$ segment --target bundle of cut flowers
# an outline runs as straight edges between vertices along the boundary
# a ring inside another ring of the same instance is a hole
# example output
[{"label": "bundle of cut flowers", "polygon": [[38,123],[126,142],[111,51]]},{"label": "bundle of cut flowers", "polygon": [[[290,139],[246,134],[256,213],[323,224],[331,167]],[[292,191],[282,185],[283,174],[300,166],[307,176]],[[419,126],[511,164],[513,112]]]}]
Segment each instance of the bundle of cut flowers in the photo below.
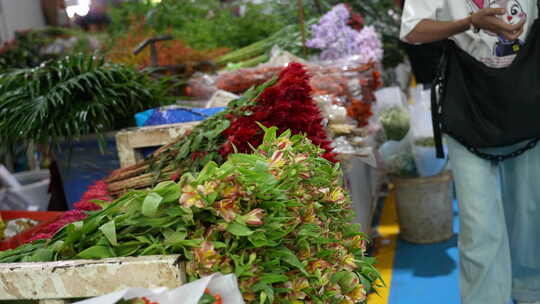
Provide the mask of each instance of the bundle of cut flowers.
[{"label": "bundle of cut flowers", "polygon": [[342,184],[341,168],[323,157],[326,152],[303,135],[293,135],[287,131],[278,136],[278,128],[263,128],[265,140],[249,154],[230,154],[222,166],[210,161],[199,173],[185,173],[178,183],[171,181],[161,183],[152,189],[130,191],[102,210],[92,213],[87,219],[67,225],[51,241],[39,240],[10,251],[0,253],[0,262],[68,260],[170,254],[180,254],[186,264],[186,274],[191,281],[216,272],[226,274],[235,273],[246,303],[363,303],[374,282],[379,276],[373,265],[374,261],[365,255],[366,239],[357,226],[350,224],[353,215],[350,199]]},{"label": "bundle of cut flowers", "polygon": [[360,57],[363,63],[378,62],[382,59],[383,54],[382,43],[379,38],[373,27],[365,26],[360,30],[356,30],[350,26],[351,12],[349,8],[344,4],[339,4],[321,18],[319,22],[311,26],[311,29],[313,38],[306,42],[307,47],[322,50],[318,57],[323,60],[334,60],[356,55]]},{"label": "bundle of cut flowers", "polygon": [[[351,8],[344,4],[339,4],[318,20],[314,19],[307,22],[308,30],[307,37],[311,38],[305,43],[311,54],[322,60],[334,60],[356,55],[363,63],[380,62],[383,56],[383,45],[378,34],[372,26],[363,26],[363,20],[361,16],[353,12]],[[305,56],[300,31],[298,25],[290,25],[268,38],[239,50],[226,54],[216,59],[216,63],[220,65],[233,64],[242,67],[250,66],[240,63],[244,60],[263,57],[269,53],[272,47],[277,46],[298,56]],[[244,62],[260,63],[259,61],[251,59]]]},{"label": "bundle of cut flowers", "polygon": [[267,127],[276,126],[281,133],[289,129],[295,134],[303,133],[315,143],[326,151],[325,157],[330,160],[334,160],[330,145],[322,125],[322,118],[319,110],[311,97],[311,89],[307,72],[301,64],[292,63],[280,73],[278,77],[270,80],[257,88],[252,89],[245,93],[243,97],[230,103],[227,109],[207,119],[195,127],[191,132],[157,151],[148,159],[134,166],[120,169],[115,171],[105,180],[112,195],[117,195],[127,190],[149,187],[159,181],[170,180],[176,180],[183,172],[195,172],[199,170],[207,163],[211,161],[221,163],[225,160],[227,155],[235,151],[248,152],[262,142],[263,133],[257,124],[259,123]]}]

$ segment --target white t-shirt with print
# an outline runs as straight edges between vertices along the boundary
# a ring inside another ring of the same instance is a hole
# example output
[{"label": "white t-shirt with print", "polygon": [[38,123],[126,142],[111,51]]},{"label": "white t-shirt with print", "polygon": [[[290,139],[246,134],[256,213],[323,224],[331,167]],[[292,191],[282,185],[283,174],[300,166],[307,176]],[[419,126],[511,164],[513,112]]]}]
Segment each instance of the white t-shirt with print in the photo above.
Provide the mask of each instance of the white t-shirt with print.
[{"label": "white t-shirt with print", "polygon": [[402,22],[400,36],[402,40],[406,41],[405,38],[422,19],[430,19],[440,21],[454,21],[462,19],[483,8],[504,8],[508,11],[504,16],[500,16],[501,19],[510,24],[515,24],[526,18],[525,30],[522,36],[515,41],[508,41],[490,32],[482,31],[476,34],[472,29],[450,38],[461,48],[477,59],[492,67],[504,67],[510,64],[523,45],[525,39],[530,27],[538,15],[536,0],[405,0],[405,4],[402,16]]}]

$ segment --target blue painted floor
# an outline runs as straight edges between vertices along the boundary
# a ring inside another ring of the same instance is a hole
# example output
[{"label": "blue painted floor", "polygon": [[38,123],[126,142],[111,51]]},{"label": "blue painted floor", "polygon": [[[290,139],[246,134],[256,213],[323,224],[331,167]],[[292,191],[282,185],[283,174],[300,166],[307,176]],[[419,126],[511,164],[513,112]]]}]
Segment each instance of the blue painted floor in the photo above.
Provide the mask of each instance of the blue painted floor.
[{"label": "blue painted floor", "polygon": [[455,208],[454,227],[455,234],[451,239],[445,242],[431,245],[416,245],[400,240],[397,242],[390,293],[388,303],[391,304],[459,304],[458,270],[459,268],[457,242],[457,234],[459,230],[458,223],[458,215],[457,208]]}]

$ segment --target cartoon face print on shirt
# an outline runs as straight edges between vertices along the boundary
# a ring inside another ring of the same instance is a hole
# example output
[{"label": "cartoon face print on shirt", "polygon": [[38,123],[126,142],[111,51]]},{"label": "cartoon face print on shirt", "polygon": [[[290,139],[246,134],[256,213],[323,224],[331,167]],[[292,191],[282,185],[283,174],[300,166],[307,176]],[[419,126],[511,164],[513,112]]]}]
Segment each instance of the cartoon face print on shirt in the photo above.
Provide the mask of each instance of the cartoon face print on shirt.
[{"label": "cartoon face print on shirt", "polygon": [[[477,11],[484,8],[506,8],[506,13],[499,18],[505,22],[511,24],[517,24],[527,17],[527,15],[520,1],[524,0],[467,0],[473,12]],[[506,40],[503,36],[498,36],[498,40],[493,47],[493,55],[499,57],[503,57],[516,54],[520,50],[524,43],[521,39],[517,39],[513,41]],[[491,32],[485,31],[487,34],[495,36],[496,34]]]}]

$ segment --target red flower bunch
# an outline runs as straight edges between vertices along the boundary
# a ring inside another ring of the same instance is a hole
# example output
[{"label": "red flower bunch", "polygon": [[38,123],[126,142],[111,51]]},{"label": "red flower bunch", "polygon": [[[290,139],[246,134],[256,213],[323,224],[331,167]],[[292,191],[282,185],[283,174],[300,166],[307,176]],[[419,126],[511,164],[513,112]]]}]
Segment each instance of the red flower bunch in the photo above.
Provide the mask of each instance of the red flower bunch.
[{"label": "red flower bunch", "polygon": [[105,201],[112,201],[112,199],[109,195],[107,188],[107,184],[103,181],[98,181],[93,185],[89,186],[87,191],[83,195],[80,201],[74,204],[75,210],[92,211],[99,210],[102,208],[93,202],[91,202],[96,200]]},{"label": "red flower bunch", "polygon": [[312,89],[309,84],[309,77],[302,64],[292,63],[280,73],[277,83],[266,89],[260,96],[256,104],[247,110],[251,115],[239,117],[233,120],[229,128],[221,134],[227,139],[225,143],[221,148],[219,153],[224,157],[233,152],[233,146],[237,148],[239,152],[250,152],[252,147],[257,147],[262,143],[263,131],[256,123],[260,123],[266,127],[276,126],[281,133],[289,129],[294,134],[304,133],[313,143],[326,150],[324,157],[331,161],[336,162],[334,154],[321,123],[322,117],[318,108],[311,96]]},{"label": "red flower bunch", "polygon": [[71,210],[66,212],[57,220],[44,228],[31,238],[25,242],[28,243],[41,239],[49,239],[53,237],[60,229],[66,225],[74,222],[79,221],[87,217],[87,215],[84,211],[80,210]]},{"label": "red flower bunch", "polygon": [[378,71],[373,71],[372,73],[372,77],[368,79],[362,79],[360,80],[360,84],[362,89],[363,101],[366,102],[371,103],[376,101],[376,96],[375,98],[374,92],[382,86],[381,73]]},{"label": "red flower bunch", "polygon": [[87,191],[83,195],[80,201],[74,204],[75,209],[66,212],[60,216],[57,220],[36,233],[34,236],[26,241],[26,244],[39,239],[51,239],[60,229],[69,224],[83,219],[87,217],[87,212],[99,210],[102,208],[93,202],[94,200],[109,201],[113,201],[107,190],[107,184],[103,181],[98,181],[93,185],[89,186]]},{"label": "red flower bunch", "polygon": [[371,108],[372,108],[371,103],[367,103],[357,99],[353,99],[351,103],[347,108],[347,115],[353,118],[357,121],[357,127],[363,127],[367,126],[369,122],[369,118],[373,115]]},{"label": "red flower bunch", "polygon": [[348,9],[350,14],[350,18],[347,24],[348,25],[352,28],[358,31],[359,31],[363,28],[364,24],[364,20],[363,16],[353,11],[352,7],[347,3],[345,3],[346,8]]}]

